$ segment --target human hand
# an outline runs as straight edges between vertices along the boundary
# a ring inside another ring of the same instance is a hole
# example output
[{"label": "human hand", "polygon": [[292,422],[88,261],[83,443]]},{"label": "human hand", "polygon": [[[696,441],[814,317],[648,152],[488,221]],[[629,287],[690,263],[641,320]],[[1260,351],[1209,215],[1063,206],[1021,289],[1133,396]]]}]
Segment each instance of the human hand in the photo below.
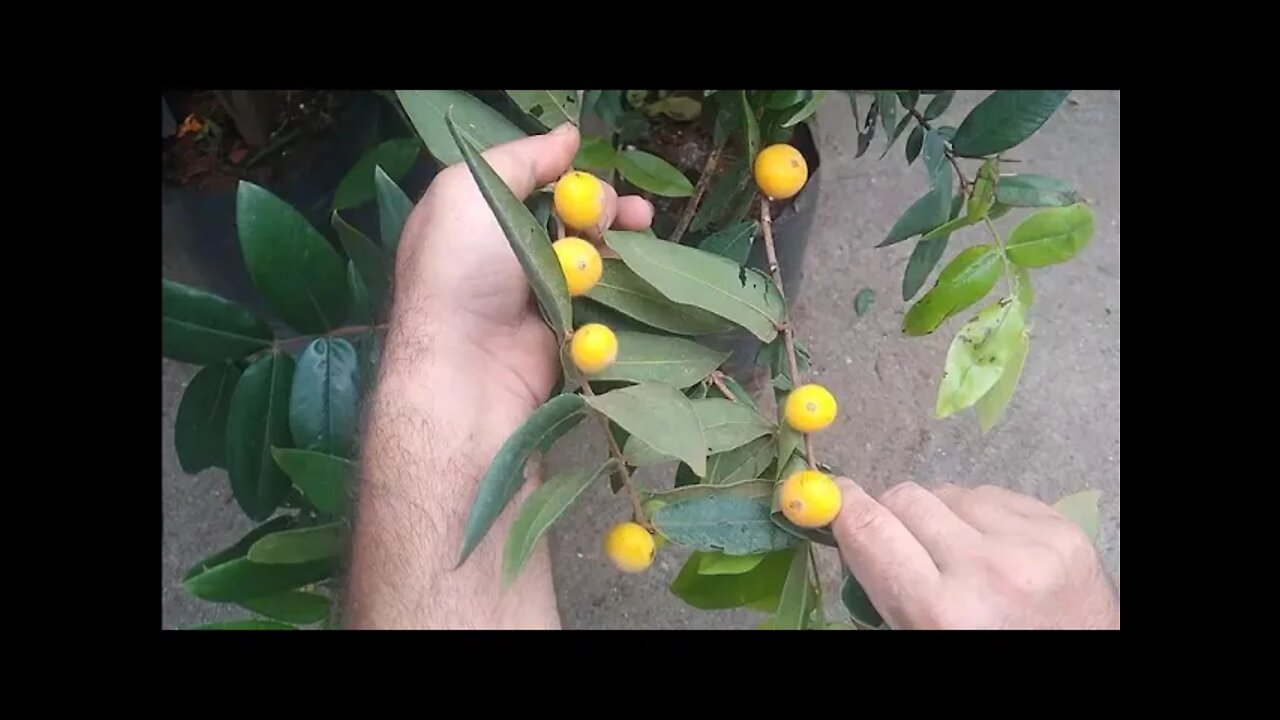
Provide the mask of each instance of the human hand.
[{"label": "human hand", "polygon": [[[401,238],[396,265],[396,316],[421,313],[430,320],[432,336],[454,348],[461,344],[474,371],[483,374],[485,384],[509,396],[529,412],[546,400],[560,373],[555,337],[540,317],[522,268],[465,164],[459,163],[440,172],[410,215]],[[525,200],[535,189],[552,183],[570,168],[581,138],[576,127],[567,124],[547,134],[520,139],[488,150],[482,155],[518,198]],[[602,181],[605,195],[603,226],[639,231],[650,226],[654,207],[636,195],[618,198],[614,190]],[[589,232],[584,237],[598,242],[600,232]]]},{"label": "human hand", "polygon": [[1040,501],[992,485],[970,489],[947,484],[932,493],[913,482],[899,484],[875,500],[847,478],[836,478],[842,492],[842,509],[831,526],[843,560],[891,628],[905,629],[1120,629],[1120,606],[1091,541],[1070,521]]}]

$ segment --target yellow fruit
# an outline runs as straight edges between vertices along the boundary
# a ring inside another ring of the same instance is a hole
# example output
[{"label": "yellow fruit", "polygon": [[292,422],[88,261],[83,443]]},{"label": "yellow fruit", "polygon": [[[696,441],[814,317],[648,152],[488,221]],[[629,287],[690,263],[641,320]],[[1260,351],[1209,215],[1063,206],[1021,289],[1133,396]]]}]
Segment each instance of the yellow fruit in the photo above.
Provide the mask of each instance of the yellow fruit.
[{"label": "yellow fruit", "polygon": [[604,193],[600,180],[587,173],[573,170],[561,177],[554,187],[554,205],[556,214],[567,226],[576,230],[583,230],[595,228],[603,213]]},{"label": "yellow fruit", "polygon": [[607,557],[621,571],[631,573],[641,572],[651,566],[655,553],[654,539],[644,527],[634,522],[624,522],[616,525],[607,533],[604,542],[604,549]]},{"label": "yellow fruit", "polygon": [[841,506],[841,493],[834,481],[826,474],[812,470],[802,470],[794,473],[785,480],[779,491],[779,505],[785,517],[794,524],[803,528],[818,528],[828,525],[837,515]]},{"label": "yellow fruit", "polygon": [[760,151],[754,163],[754,177],[757,185],[761,192],[772,199],[785,199],[794,196],[806,184],[808,172],[807,164],[803,156],[795,147],[785,144],[774,144]]},{"label": "yellow fruit", "polygon": [[829,426],[836,416],[837,404],[832,394],[819,384],[806,384],[794,389],[787,397],[784,407],[784,416],[788,424],[795,430],[806,433],[819,431]]},{"label": "yellow fruit", "polygon": [[602,275],[602,258],[593,244],[578,237],[566,237],[552,244],[565,277],[570,294],[575,297],[584,295],[594,287]]},{"label": "yellow fruit", "polygon": [[586,373],[597,373],[608,367],[616,359],[618,347],[616,335],[606,326],[596,323],[590,323],[582,326],[573,333],[570,348],[571,357],[576,367]]}]

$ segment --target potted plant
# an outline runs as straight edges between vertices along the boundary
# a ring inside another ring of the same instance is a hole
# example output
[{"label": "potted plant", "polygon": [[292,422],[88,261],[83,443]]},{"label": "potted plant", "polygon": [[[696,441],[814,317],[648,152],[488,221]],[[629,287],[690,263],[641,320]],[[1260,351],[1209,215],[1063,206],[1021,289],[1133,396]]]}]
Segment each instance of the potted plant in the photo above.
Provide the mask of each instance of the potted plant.
[{"label": "potted plant", "polygon": [[[575,423],[589,416],[609,429],[610,454],[593,467],[551,479],[526,499],[505,542],[503,575],[514,579],[538,539],[590,483],[607,481],[633,515],[604,538],[604,554],[623,572],[643,571],[665,542],[693,550],[670,590],[696,608],[751,607],[771,614],[761,626],[794,630],[883,626],[853,578],[845,576],[841,594],[850,617],[834,623],[823,617],[815,548],[833,544],[827,525],[839,503],[813,442],[836,415],[837,401],[821,386],[804,382],[808,353],[796,342],[788,309],[813,213],[821,163],[807,126],[828,91],[546,91],[477,96],[459,91],[397,91],[396,100],[427,150],[442,165],[465,163],[506,233],[565,356],[565,384],[509,438],[473,497],[459,558],[463,563],[523,481],[523,467],[535,450],[544,452]],[[242,181],[236,195],[238,238],[250,276],[269,306],[303,337],[279,338],[252,312],[225,299],[167,281],[163,282],[163,351],[167,357],[204,366],[187,388],[175,426],[175,445],[185,471],[225,466],[237,503],[260,526],[238,543],[196,564],[183,582],[200,599],[238,604],[259,616],[221,627],[287,627],[335,621],[329,581],[340,571],[348,481],[354,469],[358,407],[377,355],[389,270],[410,200],[375,161],[371,166],[378,231],[365,233],[333,213],[339,243],[331,244],[303,215],[265,188]],[[981,224],[991,239],[956,252],[904,317],[904,335],[929,335],[963,313],[941,373],[935,415],[941,419],[972,407],[984,431],[998,420],[1015,389],[1029,342],[1032,271],[1069,260],[1087,246],[1093,214],[1064,183],[1037,174],[1007,171],[1000,155],[1030,137],[1064,101],[1068,91],[998,91],[953,126],[939,124],[953,91],[844,91],[858,120],[860,156],[881,127],[888,152],[901,137],[906,163],[921,161],[930,189],[902,212],[879,246],[915,241],[903,278],[904,301],[917,297],[943,257],[954,229]],[[483,149],[562,122],[582,123],[585,135],[574,167],[594,173],[573,183],[611,182],[652,197],[659,212],[651,232],[606,232],[604,253],[579,266],[564,262],[564,252],[599,252],[556,242],[583,221],[559,182],[519,202],[481,157]],[[679,461],[670,485],[643,489],[630,480],[635,467]],[[779,412],[765,412],[742,381],[748,367],[759,367]],[[1096,494],[1063,499],[1060,508],[1085,523],[1096,510]],[[1018,222],[995,223],[1016,210]]]}]

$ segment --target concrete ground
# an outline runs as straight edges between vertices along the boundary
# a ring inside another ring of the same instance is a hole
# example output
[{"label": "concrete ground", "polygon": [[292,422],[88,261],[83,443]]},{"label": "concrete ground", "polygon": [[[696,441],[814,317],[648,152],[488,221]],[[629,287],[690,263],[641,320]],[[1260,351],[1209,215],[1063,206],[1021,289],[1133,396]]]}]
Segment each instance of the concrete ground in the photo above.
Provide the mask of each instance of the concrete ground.
[{"label": "concrete ground", "polygon": [[[831,95],[817,115],[817,137],[822,156],[823,189],[794,315],[801,340],[813,351],[812,377],[832,390],[840,402],[840,418],[815,442],[818,455],[874,492],[908,479],[927,485],[945,480],[965,485],[997,484],[1050,501],[1083,489],[1102,489],[1099,547],[1111,578],[1120,586],[1120,92],[1076,91],[1036,136],[1013,153],[1021,170],[1063,178],[1088,199],[1096,215],[1093,242],[1072,262],[1034,272],[1035,305],[1031,313],[1031,348],[1019,388],[1002,424],[983,436],[970,411],[942,421],[930,418],[948,342],[963,320],[954,318],[935,337],[906,339],[898,330],[906,305],[900,298],[901,277],[912,243],[874,249],[900,213],[926,189],[923,169],[904,165],[901,143],[880,161],[883,139],[877,137],[870,152],[855,160],[855,123],[842,95]],[[689,608],[666,590],[686,556],[668,548],[645,575],[623,576],[608,568],[598,546],[606,527],[627,515],[626,505],[597,484],[558,523],[551,536],[555,581],[565,628],[748,628],[766,616],[750,611],[705,612]],[[221,470],[188,477],[178,468],[172,445],[172,425],[183,387],[194,372],[191,367],[162,360],[162,484],[164,516],[162,551],[162,626],[172,628],[243,615],[243,611],[197,601],[185,595],[178,583],[187,566],[232,541],[251,527],[236,507]],[[608,454],[594,423],[585,423],[559,443],[548,459],[549,472],[592,464]],[[823,571],[829,617],[838,617],[839,564],[833,550],[823,549]],[[984,94],[962,91],[942,119],[956,125]],[[198,285],[199,277],[178,258],[165,256],[164,275]],[[969,244],[984,241],[981,227],[957,232],[944,261]],[[865,286],[875,291],[875,304],[862,319],[853,312],[853,297]],[[670,484],[671,468],[651,468],[637,478],[643,484]],[[999,223],[1005,232],[1016,219]]]}]

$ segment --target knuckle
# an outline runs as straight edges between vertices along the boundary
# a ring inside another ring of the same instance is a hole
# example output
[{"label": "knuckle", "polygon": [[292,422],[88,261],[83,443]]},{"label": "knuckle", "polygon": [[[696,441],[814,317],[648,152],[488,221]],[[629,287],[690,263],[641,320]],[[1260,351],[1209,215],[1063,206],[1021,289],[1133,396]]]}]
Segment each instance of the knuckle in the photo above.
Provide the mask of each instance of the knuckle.
[{"label": "knuckle", "polygon": [[918,504],[930,493],[921,486],[913,481],[906,481],[891,488],[881,495],[880,502],[887,506],[904,507]]},{"label": "knuckle", "polygon": [[883,533],[887,516],[875,506],[860,506],[849,508],[847,513],[842,515],[840,525],[846,536],[851,539],[877,535]]}]

